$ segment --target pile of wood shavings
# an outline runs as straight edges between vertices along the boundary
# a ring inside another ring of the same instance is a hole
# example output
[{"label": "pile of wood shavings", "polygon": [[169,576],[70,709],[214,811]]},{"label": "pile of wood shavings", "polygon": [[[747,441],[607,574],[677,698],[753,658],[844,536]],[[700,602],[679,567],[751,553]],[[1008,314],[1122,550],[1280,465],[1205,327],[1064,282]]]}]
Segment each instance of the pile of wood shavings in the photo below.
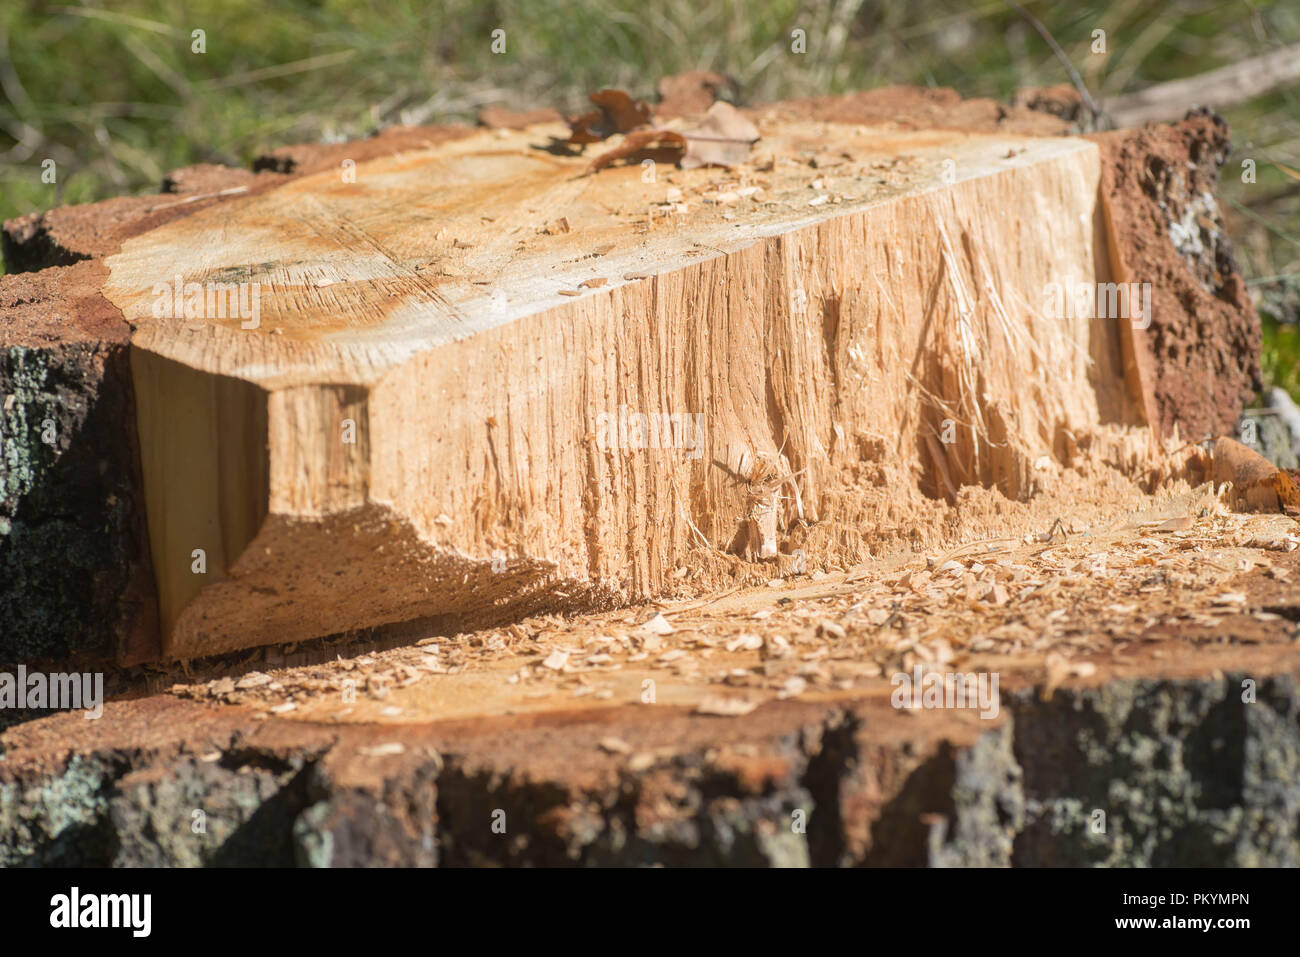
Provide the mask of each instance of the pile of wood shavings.
[{"label": "pile of wood shavings", "polygon": [[1050,683],[1070,674],[1088,675],[1097,656],[1114,656],[1164,630],[1186,635],[1189,642],[1226,640],[1217,628],[1229,615],[1276,622],[1278,615],[1252,607],[1233,583],[1239,574],[1263,568],[1284,581],[1289,572],[1273,560],[1300,545],[1295,522],[1283,516],[1249,516],[1190,501],[1185,513],[1094,534],[1056,526],[1020,541],[982,542],[910,562],[886,574],[871,566],[831,575],[819,573],[691,603],[566,619],[548,615],[494,631],[422,640],[411,646],[173,686],[172,693],[253,707],[266,715],[285,715],[328,697],[337,718],[346,720],[355,702],[369,703],[381,717],[400,717],[410,710],[385,703],[400,690],[478,674],[525,698],[583,698],[612,703],[634,703],[612,680],[622,672],[656,675],[659,681],[742,690],[746,696],[708,699],[700,708],[706,713],[743,715],[761,700],[861,688],[918,665],[946,670],[1031,664],[1045,669]]}]

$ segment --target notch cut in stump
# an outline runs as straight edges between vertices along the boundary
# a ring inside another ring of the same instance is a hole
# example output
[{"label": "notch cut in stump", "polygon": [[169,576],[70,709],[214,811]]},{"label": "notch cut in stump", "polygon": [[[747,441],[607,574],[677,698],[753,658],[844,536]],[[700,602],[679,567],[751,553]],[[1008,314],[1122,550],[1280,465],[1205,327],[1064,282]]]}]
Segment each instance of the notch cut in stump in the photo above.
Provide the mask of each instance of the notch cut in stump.
[{"label": "notch cut in stump", "polygon": [[1124,319],[1053,314],[1051,287],[1109,281],[1098,146],[1078,138],[1030,138],[770,120],[748,164],[733,170],[622,166],[583,176],[590,157],[561,157],[539,148],[558,127],[488,132],[315,175],[200,211],[128,240],[109,259],[104,293],[135,327],[131,348],[144,488],[166,654],[189,657],[415,619],[478,616],[525,602],[532,611],[576,609],[654,595],[689,549],[725,547],[752,518],[752,490],[724,467],[737,447],[781,466],[799,494],[782,494],[780,526],[836,520],[847,465],[878,458],[940,498],[947,483],[997,486],[1012,498],[1024,495],[1041,455],[1065,462],[1081,438],[1144,423],[1141,388],[1124,377]]}]

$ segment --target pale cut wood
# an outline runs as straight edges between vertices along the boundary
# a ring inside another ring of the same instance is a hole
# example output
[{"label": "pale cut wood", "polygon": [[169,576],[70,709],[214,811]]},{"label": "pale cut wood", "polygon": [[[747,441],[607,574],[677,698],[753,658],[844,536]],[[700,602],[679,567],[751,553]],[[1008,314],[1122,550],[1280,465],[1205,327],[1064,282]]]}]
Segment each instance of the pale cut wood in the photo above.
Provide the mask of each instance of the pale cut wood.
[{"label": "pale cut wood", "polygon": [[[1109,269],[1096,146],[1085,141],[811,124],[768,123],[751,163],[737,170],[621,167],[581,176],[588,160],[539,150],[556,128],[498,131],[408,153],[310,177],[182,219],[129,241],[110,260],[105,293],[136,327],[132,349],[146,500],[167,654],[187,657],[425,617],[487,613],[523,600],[560,610],[653,596],[692,547],[769,555],[778,542],[744,542],[745,530],[765,526],[755,503],[778,502],[777,537],[797,522],[857,522],[849,467],[881,459],[900,483],[946,497],[948,485],[995,485],[1014,498],[1027,492],[1041,456],[1067,463],[1080,443],[1141,422],[1141,383],[1125,385],[1120,322],[1055,316],[1042,306],[1049,285],[1105,279]],[[156,318],[156,286],[181,281],[260,284],[260,325],[241,329],[241,318]],[[609,448],[607,424],[630,415],[703,415],[702,448]],[[194,549],[205,551],[206,572],[193,573]]]}]

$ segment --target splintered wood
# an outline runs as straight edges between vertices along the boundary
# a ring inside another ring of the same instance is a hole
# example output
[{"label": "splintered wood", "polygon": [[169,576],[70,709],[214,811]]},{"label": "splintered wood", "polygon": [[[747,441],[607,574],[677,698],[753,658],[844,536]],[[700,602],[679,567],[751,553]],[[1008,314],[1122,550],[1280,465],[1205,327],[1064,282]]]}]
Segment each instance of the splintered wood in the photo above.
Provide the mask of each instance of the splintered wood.
[{"label": "splintered wood", "polygon": [[1040,474],[1092,454],[1140,472],[1154,455],[1137,383],[1125,377],[1122,322],[1057,316],[1043,305],[1051,284],[1109,279],[1097,149],[1090,141],[771,121],[739,165],[682,170],[636,161],[589,172],[590,156],[562,155],[563,126],[493,131],[317,174],[184,217],[127,241],[109,260],[105,294],[135,327],[132,351],[144,485],[166,654],[184,658],[419,619],[488,623],[495,616],[609,606],[658,595],[689,553],[847,564],[870,555],[870,525],[982,486],[1017,500],[1037,488]]}]

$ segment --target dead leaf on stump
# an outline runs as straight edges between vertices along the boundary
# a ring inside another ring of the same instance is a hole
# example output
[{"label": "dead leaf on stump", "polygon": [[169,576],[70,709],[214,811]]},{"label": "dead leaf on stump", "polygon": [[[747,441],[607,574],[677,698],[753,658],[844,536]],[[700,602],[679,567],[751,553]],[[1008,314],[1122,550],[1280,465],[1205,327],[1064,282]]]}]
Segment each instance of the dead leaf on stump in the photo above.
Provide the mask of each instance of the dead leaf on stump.
[{"label": "dead leaf on stump", "polygon": [[654,120],[651,108],[645,101],[634,99],[624,91],[613,89],[606,89],[590,94],[589,98],[599,109],[568,120],[571,131],[569,142],[579,144],[600,142],[617,133],[629,133],[649,124]]},{"label": "dead leaf on stump", "polygon": [[717,99],[719,90],[726,89],[734,96],[737,86],[734,80],[711,71],[703,70],[695,70],[660,78],[656,88],[660,98],[658,110],[661,114],[690,116],[704,114]]},{"label": "dead leaf on stump", "polygon": [[585,170],[588,174],[606,167],[619,160],[644,151],[655,145],[685,151],[687,146],[686,141],[682,135],[673,131],[658,129],[645,129],[628,134],[618,146],[597,156]]},{"label": "dead leaf on stump", "polygon": [[594,158],[585,171],[588,175],[619,161],[654,148],[664,149],[677,154],[677,162],[685,169],[709,165],[729,167],[746,162],[752,144],[760,138],[757,127],[726,101],[714,102],[697,128],[683,131],[651,126],[653,114],[649,105],[619,90],[602,90],[589,96],[600,109],[569,120],[571,132],[569,143],[584,145],[603,141],[616,134],[624,134],[624,139],[618,145]]},{"label": "dead leaf on stump", "polygon": [[687,169],[705,165],[734,166],[743,163],[748,157],[751,144],[759,139],[759,133],[756,127],[729,103],[718,101],[710,107],[704,120],[698,128],[683,134],[687,142],[686,152],[681,162],[681,167]]}]

